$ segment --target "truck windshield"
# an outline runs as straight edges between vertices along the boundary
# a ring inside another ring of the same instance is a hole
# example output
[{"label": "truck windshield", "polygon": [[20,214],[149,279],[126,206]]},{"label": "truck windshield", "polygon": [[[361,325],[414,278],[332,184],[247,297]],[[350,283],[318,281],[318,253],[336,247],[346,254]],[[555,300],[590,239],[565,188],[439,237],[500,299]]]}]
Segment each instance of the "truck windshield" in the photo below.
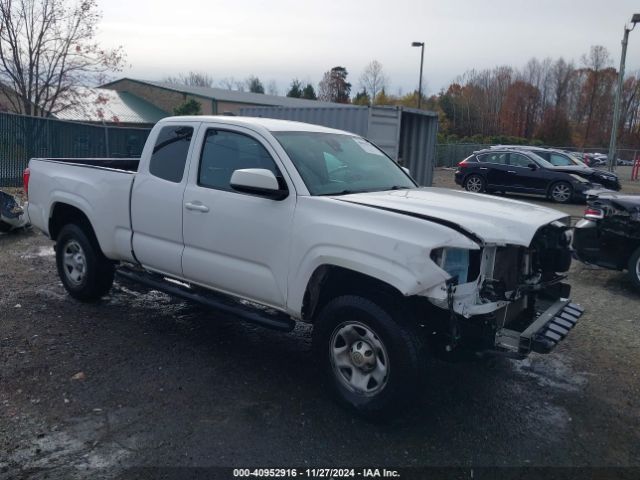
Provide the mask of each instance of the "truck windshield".
[{"label": "truck windshield", "polygon": [[315,132],[272,132],[294,164],[312,195],[335,195],[364,192],[411,188],[417,187],[409,176],[390,158],[373,144],[360,137],[342,134]]}]

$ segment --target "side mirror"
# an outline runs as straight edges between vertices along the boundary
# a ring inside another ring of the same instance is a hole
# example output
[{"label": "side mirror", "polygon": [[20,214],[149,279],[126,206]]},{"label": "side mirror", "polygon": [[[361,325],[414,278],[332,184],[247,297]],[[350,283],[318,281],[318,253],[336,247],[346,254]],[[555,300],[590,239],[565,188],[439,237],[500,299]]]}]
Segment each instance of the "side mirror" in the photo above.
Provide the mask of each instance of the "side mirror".
[{"label": "side mirror", "polygon": [[278,181],[273,172],[267,169],[250,168],[248,169],[239,169],[234,171],[231,177],[230,186],[236,191],[262,196],[276,200],[282,200],[288,196],[288,191],[280,188]]},{"label": "side mirror", "polygon": [[411,177],[411,173],[409,169],[406,167],[401,167],[404,172],[409,176]]},{"label": "side mirror", "polygon": [[538,168],[537,164],[536,164],[532,162],[533,163],[529,163],[528,166],[531,170],[536,170]]}]

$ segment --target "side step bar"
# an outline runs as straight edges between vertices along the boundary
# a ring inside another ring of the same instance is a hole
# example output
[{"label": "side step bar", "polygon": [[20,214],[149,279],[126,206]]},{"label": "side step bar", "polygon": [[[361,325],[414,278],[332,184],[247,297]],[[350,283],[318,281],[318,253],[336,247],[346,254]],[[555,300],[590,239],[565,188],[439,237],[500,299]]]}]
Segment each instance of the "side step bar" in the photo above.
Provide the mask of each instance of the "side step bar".
[{"label": "side step bar", "polygon": [[556,347],[558,343],[566,337],[569,332],[575,325],[584,312],[584,308],[579,305],[572,303],[568,300],[559,300],[539,316],[520,336],[520,346],[521,350],[532,350],[538,353],[548,353]]},{"label": "side step bar", "polygon": [[293,330],[296,322],[289,316],[277,311],[268,312],[242,304],[233,297],[204,290],[197,290],[168,281],[159,275],[135,270],[125,267],[121,267],[116,270],[117,275],[133,282],[143,284],[157,290],[189,300],[193,301],[228,314],[240,317],[242,320],[268,328],[287,332]]},{"label": "side step bar", "polygon": [[568,299],[561,299],[552,304],[548,309],[543,312],[522,332],[505,328],[499,329],[495,335],[495,345],[502,350],[491,350],[484,353],[497,353],[514,358],[523,358],[532,351],[543,354],[549,353],[567,336],[569,332],[576,324],[584,312],[584,308],[579,305],[573,303]]}]

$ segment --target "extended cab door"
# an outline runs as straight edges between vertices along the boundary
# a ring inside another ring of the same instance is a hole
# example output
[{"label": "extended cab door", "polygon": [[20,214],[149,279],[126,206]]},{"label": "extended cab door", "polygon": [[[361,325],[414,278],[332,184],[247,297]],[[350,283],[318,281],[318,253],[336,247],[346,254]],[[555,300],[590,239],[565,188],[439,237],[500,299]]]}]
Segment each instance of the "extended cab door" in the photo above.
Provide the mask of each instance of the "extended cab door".
[{"label": "extended cab door", "polygon": [[[184,276],[187,280],[221,291],[280,308],[286,304],[290,235],[296,197],[292,184],[273,149],[266,140],[249,129],[227,125],[204,124],[198,137],[183,203],[185,249],[182,261]],[[283,200],[275,200],[256,194],[239,193],[230,186],[231,175],[235,170],[245,168],[262,168],[271,170],[290,194]]]},{"label": "extended cab door", "polygon": [[164,124],[152,132],[141,158],[150,160],[140,164],[139,170],[135,177],[131,198],[131,216],[133,232],[133,250],[138,261],[147,268],[171,275],[182,277],[181,257],[184,246],[183,237],[183,196],[187,181],[189,165],[188,161],[193,141],[199,124],[194,122],[173,122]]}]

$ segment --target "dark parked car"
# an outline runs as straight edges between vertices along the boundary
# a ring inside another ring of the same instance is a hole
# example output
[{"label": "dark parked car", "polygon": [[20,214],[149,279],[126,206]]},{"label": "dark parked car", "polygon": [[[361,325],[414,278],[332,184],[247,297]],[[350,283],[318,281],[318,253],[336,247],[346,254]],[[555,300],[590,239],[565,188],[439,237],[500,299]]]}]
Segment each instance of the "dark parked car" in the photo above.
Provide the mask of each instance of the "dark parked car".
[{"label": "dark parked car", "polygon": [[507,148],[512,148],[518,150],[524,150],[532,152],[546,160],[553,165],[559,167],[565,167],[565,169],[570,169],[572,173],[579,175],[593,183],[597,183],[610,190],[619,191],[621,188],[621,184],[617,175],[613,173],[595,168],[591,168],[582,161],[576,153],[556,149],[528,146],[510,146]]},{"label": "dark parked car", "polygon": [[627,270],[633,284],[640,289],[640,196],[625,195],[610,193],[603,193],[593,198],[588,198],[588,206],[585,212],[584,218],[577,223],[574,230],[573,245],[575,256],[583,262],[617,270]]},{"label": "dark parked car", "polygon": [[457,184],[472,192],[511,192],[543,195],[559,203],[566,203],[572,200],[586,200],[586,191],[595,188],[593,184],[581,176],[574,174],[572,167],[557,167],[530,151],[507,149],[490,148],[478,151],[459,163],[455,175],[455,180]]}]

